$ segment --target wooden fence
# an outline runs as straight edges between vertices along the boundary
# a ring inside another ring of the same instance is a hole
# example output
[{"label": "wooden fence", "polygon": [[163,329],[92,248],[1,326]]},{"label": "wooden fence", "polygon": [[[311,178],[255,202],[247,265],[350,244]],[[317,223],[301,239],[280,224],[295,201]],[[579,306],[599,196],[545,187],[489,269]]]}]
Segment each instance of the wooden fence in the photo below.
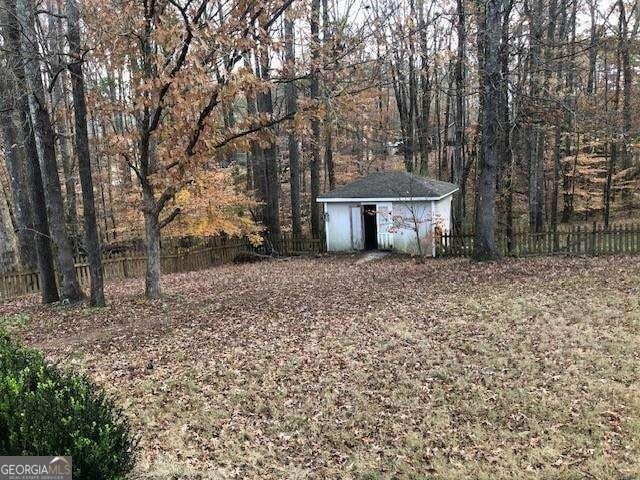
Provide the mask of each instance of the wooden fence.
[{"label": "wooden fence", "polygon": [[[498,232],[496,238],[498,249],[501,255],[517,257],[541,255],[596,255],[611,254],[640,253],[640,225],[622,225],[605,227],[594,223],[591,227],[579,226],[560,228],[556,231],[548,230],[540,232],[531,232],[528,228],[516,229],[509,238],[504,232]],[[466,230],[459,234],[453,233],[446,233],[442,235],[436,249],[438,256],[447,257],[459,257],[472,256],[474,240],[474,231]]]},{"label": "wooden fence", "polygon": [[[163,252],[161,256],[161,265],[162,273],[175,273],[192,271],[232,262],[241,254],[260,252],[264,247],[254,247],[245,239],[219,239],[209,242],[209,246],[178,250],[172,248],[167,252]],[[105,255],[103,259],[103,265],[105,281],[117,279],[144,277],[146,270],[146,257],[135,251],[114,255]],[[27,272],[13,272],[0,275],[0,301],[40,291],[40,280],[38,272],[34,271]],[[309,253],[318,253],[324,251],[324,243],[319,239],[284,236],[282,238],[272,239],[266,247],[271,252],[278,255],[287,256]],[[89,265],[81,259],[76,264],[76,270],[80,284],[87,288],[90,283]]]},{"label": "wooden fence", "polygon": [[319,253],[325,251],[324,241],[318,238],[296,237],[286,235],[279,238],[270,240],[270,244],[274,251],[283,256],[290,256],[308,253]]}]

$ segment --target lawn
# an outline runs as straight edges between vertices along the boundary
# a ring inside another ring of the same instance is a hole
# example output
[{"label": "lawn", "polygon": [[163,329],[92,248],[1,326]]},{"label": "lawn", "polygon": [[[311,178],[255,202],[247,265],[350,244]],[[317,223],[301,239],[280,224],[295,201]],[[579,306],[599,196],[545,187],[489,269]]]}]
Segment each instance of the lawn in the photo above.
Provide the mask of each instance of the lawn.
[{"label": "lawn", "polygon": [[361,264],[347,257],[285,260],[233,266],[163,277],[166,299],[150,303],[141,298],[142,284],[132,280],[108,286],[109,307],[103,309],[38,307],[34,296],[0,305],[3,322],[53,360],[85,370],[117,399],[142,437],[135,478],[332,479],[470,479],[577,478],[620,479],[640,476],[640,263],[637,257],[511,260],[482,266],[463,260],[433,260],[422,264],[396,256]]}]

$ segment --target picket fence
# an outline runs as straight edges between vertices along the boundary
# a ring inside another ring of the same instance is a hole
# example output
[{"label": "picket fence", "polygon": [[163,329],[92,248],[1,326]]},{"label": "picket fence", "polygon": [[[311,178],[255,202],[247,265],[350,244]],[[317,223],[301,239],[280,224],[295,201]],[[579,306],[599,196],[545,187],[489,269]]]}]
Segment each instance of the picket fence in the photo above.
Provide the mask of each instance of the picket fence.
[{"label": "picket fence", "polygon": [[[496,237],[497,246],[501,255],[517,257],[541,255],[595,255],[640,253],[640,224],[617,225],[606,227],[600,224],[595,223],[591,226],[573,226],[539,232],[533,232],[526,228],[516,229],[509,238],[504,231],[497,232]],[[443,257],[464,257],[472,255],[474,242],[474,231],[466,230],[460,233],[445,232],[441,237],[436,249],[437,255]]]},{"label": "picket fence", "polygon": [[[264,252],[285,256],[312,253],[321,253],[324,249],[324,243],[319,239],[284,236],[277,239],[272,239],[264,246],[255,247],[245,239],[217,239],[207,242],[208,246],[182,250],[172,248],[161,254],[161,269],[163,274],[193,271],[233,262],[242,254],[260,253]],[[146,268],[146,257],[138,251],[105,255],[103,259],[104,281],[120,279],[145,277]],[[40,279],[37,271],[19,271],[0,275],[0,300],[5,300],[29,294],[40,292]],[[81,286],[88,287],[90,283],[89,265],[81,259],[74,266]]]}]

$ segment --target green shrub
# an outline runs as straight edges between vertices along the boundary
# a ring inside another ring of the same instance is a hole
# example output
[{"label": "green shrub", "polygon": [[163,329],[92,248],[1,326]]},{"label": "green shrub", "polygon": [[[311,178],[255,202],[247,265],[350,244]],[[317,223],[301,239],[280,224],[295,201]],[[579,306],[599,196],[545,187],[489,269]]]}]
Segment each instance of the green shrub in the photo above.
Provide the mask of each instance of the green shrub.
[{"label": "green shrub", "polygon": [[41,354],[34,350],[26,348],[0,330],[0,455],[64,455],[73,457],[73,479],[123,479],[133,466],[136,441],[132,436],[129,425],[122,413],[103,392],[84,376],[62,371],[45,363]]}]

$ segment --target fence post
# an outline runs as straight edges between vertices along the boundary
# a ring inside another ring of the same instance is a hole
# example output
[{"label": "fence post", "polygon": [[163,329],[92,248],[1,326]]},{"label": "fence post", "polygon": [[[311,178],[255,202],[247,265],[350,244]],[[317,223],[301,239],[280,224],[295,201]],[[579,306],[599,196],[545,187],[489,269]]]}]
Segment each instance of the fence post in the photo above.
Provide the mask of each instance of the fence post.
[{"label": "fence post", "polygon": [[578,226],[577,229],[577,253],[579,256],[582,252],[582,230],[580,226]]},{"label": "fence post", "polygon": [[626,225],[624,226],[625,234],[625,253],[628,253],[630,249],[629,248],[629,230],[628,225]]},{"label": "fence post", "polygon": [[122,266],[123,276],[125,279],[128,278],[128,273],[127,260],[126,256],[123,256],[122,259]]}]

